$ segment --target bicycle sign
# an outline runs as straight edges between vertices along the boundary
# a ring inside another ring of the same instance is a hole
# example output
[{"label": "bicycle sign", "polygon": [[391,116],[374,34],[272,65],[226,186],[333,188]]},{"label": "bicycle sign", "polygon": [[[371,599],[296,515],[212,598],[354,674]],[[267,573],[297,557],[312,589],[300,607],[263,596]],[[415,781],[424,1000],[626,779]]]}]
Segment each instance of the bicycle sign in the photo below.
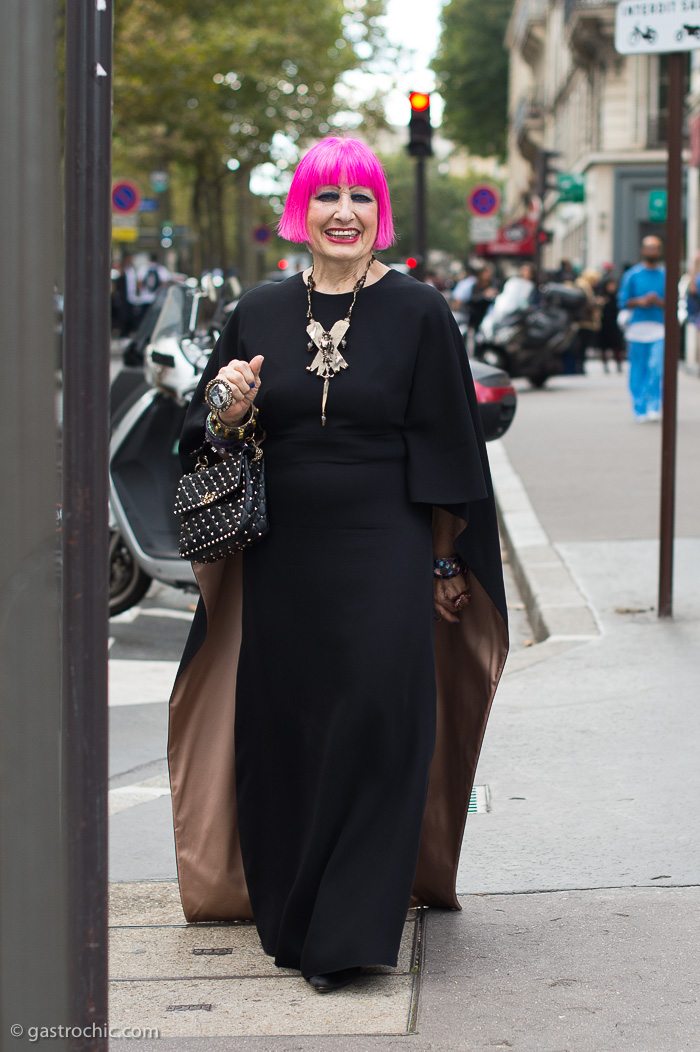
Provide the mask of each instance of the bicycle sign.
[{"label": "bicycle sign", "polygon": [[691,50],[700,48],[700,0],[658,0],[651,2],[644,0],[622,0],[616,7],[615,47],[619,54],[666,53]]}]

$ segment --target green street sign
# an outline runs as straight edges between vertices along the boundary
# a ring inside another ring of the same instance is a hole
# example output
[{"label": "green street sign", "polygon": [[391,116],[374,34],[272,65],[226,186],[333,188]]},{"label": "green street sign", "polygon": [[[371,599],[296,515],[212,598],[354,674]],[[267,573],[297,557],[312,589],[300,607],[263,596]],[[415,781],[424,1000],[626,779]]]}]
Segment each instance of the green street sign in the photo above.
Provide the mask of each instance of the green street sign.
[{"label": "green street sign", "polygon": [[649,192],[648,218],[650,222],[665,222],[667,217],[667,192],[664,188],[659,190],[653,190]]},{"label": "green street sign", "polygon": [[585,176],[581,174],[559,173],[557,177],[558,201],[561,202],[580,203],[585,201]]}]

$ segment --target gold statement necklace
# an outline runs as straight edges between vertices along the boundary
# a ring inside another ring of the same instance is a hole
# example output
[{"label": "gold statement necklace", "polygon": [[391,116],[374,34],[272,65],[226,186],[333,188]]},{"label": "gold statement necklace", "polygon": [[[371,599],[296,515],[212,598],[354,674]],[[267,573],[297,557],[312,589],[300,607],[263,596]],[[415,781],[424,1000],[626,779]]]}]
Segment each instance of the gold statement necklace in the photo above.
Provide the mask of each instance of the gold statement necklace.
[{"label": "gold statement necklace", "polygon": [[342,369],[347,369],[348,365],[339,349],[346,347],[346,337],[357,295],[365,284],[369,269],[376,258],[372,255],[364,273],[358,280],[352,289],[353,297],[348,311],[345,317],[339,320],[327,331],[313,318],[311,304],[311,293],[315,288],[313,277],[313,264],[307,282],[307,291],[308,305],[307,316],[308,324],[306,330],[310,338],[307,349],[312,353],[316,348],[317,352],[307,371],[314,372],[324,380],[321,411],[321,425],[326,427],[326,405],[330,379]]}]

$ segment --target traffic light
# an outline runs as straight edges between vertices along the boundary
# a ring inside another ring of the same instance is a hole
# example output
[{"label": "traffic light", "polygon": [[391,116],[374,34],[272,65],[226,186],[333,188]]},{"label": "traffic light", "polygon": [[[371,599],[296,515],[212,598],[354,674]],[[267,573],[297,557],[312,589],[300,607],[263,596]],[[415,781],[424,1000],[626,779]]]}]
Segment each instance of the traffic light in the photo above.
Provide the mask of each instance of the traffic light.
[{"label": "traffic light", "polygon": [[556,151],[540,150],[538,153],[536,163],[536,193],[543,200],[548,190],[553,189],[558,189],[557,177],[559,173],[558,169],[552,163],[554,159],[561,155]]},{"label": "traffic light", "polygon": [[429,94],[414,91],[409,94],[409,99],[411,107],[411,113],[409,125],[409,134],[408,153],[414,157],[431,157],[433,154],[431,142],[432,136],[432,131],[430,119],[430,98]]}]

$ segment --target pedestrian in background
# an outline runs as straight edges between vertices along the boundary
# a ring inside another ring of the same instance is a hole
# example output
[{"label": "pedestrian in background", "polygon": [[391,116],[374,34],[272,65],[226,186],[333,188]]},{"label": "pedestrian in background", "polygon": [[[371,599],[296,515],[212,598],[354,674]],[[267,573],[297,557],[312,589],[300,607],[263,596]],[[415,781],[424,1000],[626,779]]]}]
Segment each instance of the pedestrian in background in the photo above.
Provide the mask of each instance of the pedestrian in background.
[{"label": "pedestrian in background", "polygon": [[610,277],[602,283],[601,296],[603,303],[601,315],[600,344],[601,358],[604,370],[608,373],[608,363],[610,354],[616,363],[618,372],[622,372],[625,353],[625,337],[618,321],[618,283],[614,277]]},{"label": "pedestrian in background", "polygon": [[467,307],[469,329],[474,333],[478,330],[485,315],[498,294],[499,290],[495,277],[495,269],[491,263],[481,266],[476,275],[476,279],[473,285]]},{"label": "pedestrian in background", "polygon": [[577,336],[571,351],[573,358],[573,371],[577,374],[584,374],[587,351],[591,348],[599,348],[602,311],[602,299],[595,293],[601,277],[599,272],[593,269],[585,269],[573,284],[584,292],[586,296],[586,304],[582,311]]},{"label": "pedestrian in background", "polygon": [[468,267],[454,287],[451,293],[450,306],[456,317],[459,322],[466,322],[468,313],[468,305],[476,280],[476,276]]},{"label": "pedestrian in background", "polygon": [[138,288],[138,280],[132,254],[128,251],[123,253],[120,268],[120,274],[114,281],[116,299],[117,303],[116,307],[119,320],[119,335],[124,338],[132,334],[137,327],[141,310]]},{"label": "pedestrian in background", "polygon": [[665,269],[662,263],[663,249],[661,240],[656,235],[643,238],[641,246],[642,261],[624,273],[618,295],[618,308],[633,311],[625,333],[630,363],[629,383],[635,421],[660,420],[664,346],[664,317]]},{"label": "pedestrian in background", "polygon": [[167,267],[160,263],[156,253],[151,253],[148,263],[138,272],[138,284],[141,309],[139,315],[143,316],[155,299],[159,288],[172,280],[172,276]]}]

